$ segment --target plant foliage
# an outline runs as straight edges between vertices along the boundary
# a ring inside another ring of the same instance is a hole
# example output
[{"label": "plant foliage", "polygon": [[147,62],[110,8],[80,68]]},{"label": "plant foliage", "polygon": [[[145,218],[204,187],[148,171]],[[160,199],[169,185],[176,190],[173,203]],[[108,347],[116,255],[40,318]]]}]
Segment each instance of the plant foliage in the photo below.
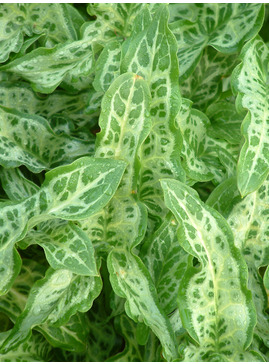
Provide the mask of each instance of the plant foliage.
[{"label": "plant foliage", "polygon": [[0,328],[0,361],[148,361],[269,361],[269,318],[268,313],[269,267],[269,89],[268,6],[256,3],[238,4],[146,4],[142,3],[116,4],[0,4]]}]

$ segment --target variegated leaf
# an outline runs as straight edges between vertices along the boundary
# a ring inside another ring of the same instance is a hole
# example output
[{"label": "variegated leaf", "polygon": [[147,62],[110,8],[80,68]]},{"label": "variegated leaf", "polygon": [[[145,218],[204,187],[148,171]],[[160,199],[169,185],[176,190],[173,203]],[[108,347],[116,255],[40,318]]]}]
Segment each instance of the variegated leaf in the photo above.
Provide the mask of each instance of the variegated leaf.
[{"label": "variegated leaf", "polygon": [[21,266],[19,254],[14,248],[14,244],[25,236],[27,230],[34,226],[41,221],[56,217],[71,220],[82,219],[94,214],[103,208],[109,201],[115,192],[118,186],[126,165],[125,162],[98,158],[89,158],[85,157],[79,159],[70,165],[56,168],[46,174],[45,181],[38,193],[16,204],[5,203],[1,206],[0,221],[0,249],[1,253],[0,258],[0,290],[1,294],[5,294],[18,274]]},{"label": "variegated leaf", "polygon": [[96,63],[95,70],[95,78],[93,84],[94,87],[97,92],[106,92],[109,87],[116,77],[119,75],[120,71],[121,47],[121,43],[117,40],[111,40],[104,48],[98,59]]},{"label": "variegated leaf", "polygon": [[88,13],[93,16],[97,16],[103,24],[107,25],[107,32],[113,28],[114,34],[119,35],[123,37],[129,37],[133,24],[134,19],[145,5],[141,3],[95,3],[93,4],[89,4],[87,8]]},{"label": "variegated leaf", "polygon": [[199,63],[190,77],[181,84],[181,92],[184,97],[192,100],[194,107],[200,110],[206,110],[207,106],[209,105],[219,97],[222,90],[222,79],[229,76],[236,65],[238,63],[236,55],[230,55],[222,54],[211,47],[206,47],[201,58]]},{"label": "variegated leaf", "polygon": [[112,286],[117,295],[126,298],[125,308],[127,315],[137,322],[143,322],[151,328],[151,329],[159,339],[163,348],[165,358],[169,361],[177,358],[177,354],[175,345],[174,336],[171,329],[170,323],[160,307],[155,288],[148,271],[140,259],[127,250],[121,249],[114,249],[109,255],[107,260]]},{"label": "variegated leaf", "polygon": [[50,121],[55,114],[60,114],[63,116],[67,116],[75,123],[77,127],[81,127],[85,122],[89,126],[93,117],[86,114],[86,109],[90,100],[90,90],[85,91],[75,95],[71,95],[59,90],[48,96],[40,99],[27,82],[11,82],[5,81],[7,82],[1,82],[0,89],[0,105],[4,106],[8,108],[13,108],[16,104],[16,110],[22,113],[35,114],[43,117]]},{"label": "variegated leaf", "polygon": [[93,142],[91,143],[63,135],[55,135],[46,120],[38,116],[21,113],[13,109],[2,108],[0,110],[0,164],[6,168],[15,167],[24,165],[33,172],[39,172],[44,169],[48,169],[61,163],[70,163],[76,158],[80,156],[93,154]]},{"label": "variegated leaf", "polygon": [[141,253],[142,258],[152,278],[156,288],[160,304],[165,313],[169,314],[177,308],[177,298],[179,285],[187,267],[188,255],[180,245],[177,238],[177,225],[173,217],[169,214],[160,227],[143,245]]},{"label": "variegated leaf", "polygon": [[239,251],[234,245],[232,233],[225,219],[213,209],[201,202],[196,191],[175,180],[162,180],[166,203],[175,216],[179,224],[179,240],[184,248],[198,259],[201,265],[196,268],[192,266],[186,273],[180,284],[178,299],[179,308],[183,325],[191,336],[200,346],[200,360],[217,361],[242,352],[248,347],[252,339],[253,329],[256,322],[255,311],[250,292],[247,288],[247,267]]},{"label": "variegated leaf", "polygon": [[93,242],[100,241],[106,241],[111,245],[135,247],[141,241],[145,233],[147,221],[147,213],[146,208],[141,202],[136,200],[137,186],[137,181],[140,167],[140,163],[137,155],[141,145],[148,134],[150,129],[151,123],[149,116],[149,110],[150,94],[146,82],[139,76],[129,73],[125,73],[117,78],[105,94],[102,103],[102,110],[99,121],[101,132],[97,134],[95,156],[108,158],[112,157],[126,161],[128,164],[118,189],[111,202],[103,211],[87,220],[80,222],[80,225],[83,230],[87,231]]},{"label": "variegated leaf", "polygon": [[55,44],[64,42],[68,40],[76,40],[78,37],[78,26],[83,24],[83,19],[77,10],[68,4],[56,4],[58,3],[49,4],[44,3],[42,4],[1,4],[0,9],[0,27],[1,31],[0,42],[0,62],[3,62],[7,60],[11,52],[19,52],[24,43],[24,35],[31,36],[33,33],[38,34],[42,33],[45,34],[45,44],[47,47],[51,47]]},{"label": "variegated leaf", "polygon": [[39,331],[53,347],[56,347],[73,352],[85,352],[87,346],[87,342],[89,334],[90,328],[89,320],[86,314],[78,312],[74,314],[66,324],[58,327],[51,325],[45,322],[41,325],[35,327],[35,331]]},{"label": "variegated leaf", "polygon": [[268,178],[256,192],[251,193],[235,205],[228,218],[228,222],[234,234],[236,246],[241,250],[247,263],[249,271],[249,276],[248,283],[249,287],[253,293],[253,299],[256,307],[257,315],[257,323],[255,331],[263,340],[268,347],[269,343],[269,327],[268,314],[265,313],[265,310],[268,306],[267,297],[258,268],[269,265],[269,244],[268,240],[269,234],[269,176]]},{"label": "variegated leaf", "polygon": [[2,168],[0,171],[0,178],[2,185],[2,187],[10,200],[15,201],[19,201],[25,199],[38,192],[39,188],[35,183],[27,179],[23,174],[18,168]]},{"label": "variegated leaf", "polygon": [[123,314],[115,318],[115,325],[118,331],[123,335],[125,342],[125,346],[123,351],[107,359],[112,362],[143,362],[143,354],[141,346],[138,343],[136,337],[137,325],[129,317]]},{"label": "variegated leaf", "polygon": [[240,194],[237,187],[236,182],[236,177],[232,177],[227,179],[217,186],[210,195],[206,202],[210,206],[216,210],[226,218],[228,217],[234,205],[241,200]]},{"label": "variegated leaf", "polygon": [[226,101],[220,101],[210,105],[206,111],[206,115],[209,117],[211,124],[208,128],[208,136],[215,138],[220,138],[225,140],[231,144],[240,144],[242,138],[240,130],[243,118],[236,110],[235,105]]},{"label": "variegated leaf", "polygon": [[37,281],[32,288],[24,310],[17,320],[13,328],[1,346],[0,350],[3,354],[14,349],[21,343],[30,338],[32,328],[45,322],[59,326],[68,322],[70,317],[78,311],[85,312],[91,308],[93,301],[100,293],[102,286],[101,277],[84,277],[76,275],[67,270],[60,269],[55,271],[49,268],[44,279]]},{"label": "variegated leaf", "polygon": [[47,268],[32,260],[24,259],[22,265],[21,271],[14,283],[12,287],[6,295],[0,297],[0,311],[5,313],[14,322],[24,309],[27,299],[30,290],[35,282],[43,277]]},{"label": "variegated leaf", "polygon": [[269,106],[268,85],[268,81],[269,49],[260,38],[256,38],[246,44],[242,51],[241,57],[242,63],[236,67],[233,73],[232,83],[234,90],[238,95],[237,104],[248,110],[248,112],[242,124],[242,133],[245,139],[245,142],[240,153],[238,164],[238,187],[242,197],[258,189],[266,178],[269,172],[269,115],[268,110]]},{"label": "variegated leaf", "polygon": [[[48,362],[52,361],[56,358],[53,355],[52,348],[42,335],[38,333],[34,333],[30,339],[23,343],[13,350],[9,352],[4,354],[0,353],[0,361],[3,362]],[[5,334],[9,334],[8,333],[0,333],[0,346],[2,343],[1,337]]]},{"label": "variegated leaf", "polygon": [[[177,49],[176,41],[167,24],[169,16],[167,5],[161,5],[157,10],[151,22],[140,32],[136,32],[128,49],[124,55],[121,64],[121,72],[125,72],[129,71],[134,72],[143,77],[148,84],[150,89],[152,98],[150,108],[150,113],[152,121],[152,127],[149,135],[143,145],[141,152],[141,175],[139,185],[139,198],[148,206],[150,217],[154,225],[158,226],[167,212],[163,203],[162,192],[159,181],[160,178],[169,177],[173,177],[184,180],[184,171],[181,166],[179,153],[182,142],[180,132],[175,127],[174,121],[180,107],[181,99],[178,82],[178,62],[176,53]],[[150,18],[150,12],[145,8],[146,15]],[[152,226],[148,228],[152,231],[155,228]],[[140,25],[142,15],[138,20]]]},{"label": "variegated leaf", "polygon": [[86,233],[73,223],[62,220],[54,219],[56,220],[51,220],[39,226],[39,230],[31,230],[22,241],[20,241],[19,246],[25,248],[33,244],[38,244],[43,248],[48,262],[53,269],[66,269],[78,275],[94,276],[98,275],[93,248],[91,241]]},{"label": "variegated leaf", "polygon": [[180,80],[182,81],[188,78],[196,66],[201,57],[203,49],[208,45],[212,46],[220,52],[229,54],[239,50],[245,41],[256,35],[260,29],[263,22],[264,12],[264,6],[260,4],[189,4],[190,8],[189,10],[192,14],[192,20],[186,19],[185,17],[169,25],[177,39],[178,45],[178,56],[180,68]]}]

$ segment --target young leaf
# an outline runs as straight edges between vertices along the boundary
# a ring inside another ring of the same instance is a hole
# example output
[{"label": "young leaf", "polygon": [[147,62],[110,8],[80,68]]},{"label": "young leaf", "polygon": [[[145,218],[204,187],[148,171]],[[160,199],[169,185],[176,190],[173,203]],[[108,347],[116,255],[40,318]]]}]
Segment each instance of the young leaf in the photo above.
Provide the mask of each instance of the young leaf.
[{"label": "young leaf", "polygon": [[266,178],[269,172],[269,143],[268,139],[269,131],[268,106],[268,75],[269,49],[260,38],[255,38],[246,44],[242,51],[241,57],[242,63],[236,67],[233,73],[232,83],[235,91],[238,95],[238,103],[242,107],[249,110],[242,124],[242,133],[245,139],[245,142],[240,153],[238,164],[238,187],[242,197],[258,189]]},{"label": "young leaf", "polygon": [[199,260],[200,264],[198,268],[192,267],[188,270],[181,282],[178,299],[179,308],[183,324],[191,336],[201,347],[200,360],[216,360],[216,358],[223,358],[245,350],[251,344],[253,329],[256,321],[254,308],[250,292],[247,288],[247,267],[239,251],[234,245],[232,232],[224,218],[215,211],[201,202],[196,191],[175,180],[162,180],[162,186],[164,190],[166,203],[175,216],[179,224],[179,239],[182,246]]}]

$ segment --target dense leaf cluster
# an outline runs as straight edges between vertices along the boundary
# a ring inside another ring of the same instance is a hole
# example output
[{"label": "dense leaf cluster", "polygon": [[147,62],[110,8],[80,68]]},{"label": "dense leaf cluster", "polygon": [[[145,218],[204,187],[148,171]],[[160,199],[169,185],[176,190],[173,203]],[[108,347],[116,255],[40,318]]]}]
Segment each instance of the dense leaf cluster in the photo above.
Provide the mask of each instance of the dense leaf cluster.
[{"label": "dense leaf cluster", "polygon": [[267,7],[261,4],[89,4],[10,4],[0,4],[0,313],[0,361],[216,361],[269,361],[269,319],[268,315],[269,263],[269,28]]}]

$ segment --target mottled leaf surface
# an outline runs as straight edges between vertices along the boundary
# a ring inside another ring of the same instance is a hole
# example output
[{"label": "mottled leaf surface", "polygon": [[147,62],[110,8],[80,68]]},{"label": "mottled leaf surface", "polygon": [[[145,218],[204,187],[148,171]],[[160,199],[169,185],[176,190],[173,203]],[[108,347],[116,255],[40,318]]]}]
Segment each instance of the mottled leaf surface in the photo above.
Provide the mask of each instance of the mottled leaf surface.
[{"label": "mottled leaf surface", "polygon": [[56,217],[69,220],[73,220],[85,218],[95,213],[106,205],[113,195],[118,186],[126,164],[122,161],[84,157],[69,165],[56,168],[46,174],[45,182],[39,192],[32,196],[16,204],[5,203],[0,215],[0,238],[1,294],[6,293],[20,269],[20,258],[17,251],[14,248],[14,244],[25,236],[27,230],[44,220]]},{"label": "mottled leaf surface", "polygon": [[50,323],[61,325],[66,323],[72,315],[78,311],[83,312],[87,311],[91,308],[93,301],[100,293],[102,285],[100,277],[84,277],[76,275],[67,270],[60,269],[55,271],[49,268],[44,279],[37,281],[32,288],[24,310],[16,321],[15,325],[2,345],[0,350],[4,353],[11,350],[30,337],[32,328],[37,325],[41,324],[46,321]]},{"label": "mottled leaf surface", "polygon": [[169,360],[175,359],[177,356],[174,338],[169,321],[165,316],[159,304],[155,288],[147,269],[139,258],[126,250],[120,249],[115,249],[108,255],[108,267],[110,274],[110,279],[115,292],[120,296],[126,298],[125,308],[127,315],[136,321],[143,322],[151,328],[151,329],[159,339],[162,345],[166,359]]},{"label": "mottled leaf surface", "polygon": [[[167,6],[164,5],[159,7],[150,23],[141,32],[136,32],[128,49],[121,62],[121,72],[125,72],[129,71],[134,72],[143,77],[148,84],[150,89],[152,98],[150,106],[150,114],[152,121],[152,127],[149,135],[143,145],[141,152],[141,167],[139,187],[139,197],[148,207],[151,219],[156,222],[154,224],[159,225],[165,211],[159,179],[172,176],[180,179],[184,179],[184,172],[180,164],[179,152],[181,145],[181,136],[179,131],[175,128],[174,119],[180,108],[181,99],[178,82],[178,62],[176,53],[177,49],[176,41],[167,24],[169,15]],[[144,9],[147,19],[151,16],[149,10]]]},{"label": "mottled leaf surface", "polygon": [[92,155],[94,147],[92,143],[87,142],[64,135],[55,135],[47,122],[44,118],[38,116],[21,113],[13,109],[0,108],[0,164],[6,168],[15,167],[24,165],[33,172],[37,172],[58,165],[60,162],[65,163],[70,163],[77,157],[85,155]]},{"label": "mottled leaf surface", "polygon": [[184,13],[182,18],[170,24],[170,28],[177,39],[178,45],[178,56],[180,68],[180,80],[183,81],[192,73],[200,59],[203,50],[208,44],[220,52],[229,54],[239,50],[245,41],[256,35],[260,29],[263,22],[264,10],[263,5],[259,4],[188,4],[190,8],[186,10],[192,13],[192,19],[187,18]]},{"label": "mottled leaf surface", "polygon": [[238,104],[242,107],[249,110],[243,122],[241,130],[245,140],[245,142],[240,153],[238,164],[238,187],[242,197],[258,189],[266,178],[269,172],[269,122],[268,107],[269,103],[268,82],[268,74],[269,49],[260,38],[257,38],[247,43],[243,49],[241,55],[242,63],[236,67],[233,73],[233,78],[232,82],[235,92],[238,93]]},{"label": "mottled leaf surface", "polygon": [[232,232],[223,217],[200,201],[198,195],[194,190],[175,180],[162,180],[162,186],[164,190],[166,203],[173,213],[179,224],[179,237],[182,246],[199,260],[200,264],[198,268],[192,267],[186,273],[180,285],[178,301],[181,318],[184,326],[193,339],[201,346],[200,359],[217,361],[216,357],[224,359],[226,355],[232,355],[236,352],[240,352],[247,348],[252,339],[252,334],[255,323],[255,313],[250,292],[247,288],[247,267],[239,251],[234,245]]}]

